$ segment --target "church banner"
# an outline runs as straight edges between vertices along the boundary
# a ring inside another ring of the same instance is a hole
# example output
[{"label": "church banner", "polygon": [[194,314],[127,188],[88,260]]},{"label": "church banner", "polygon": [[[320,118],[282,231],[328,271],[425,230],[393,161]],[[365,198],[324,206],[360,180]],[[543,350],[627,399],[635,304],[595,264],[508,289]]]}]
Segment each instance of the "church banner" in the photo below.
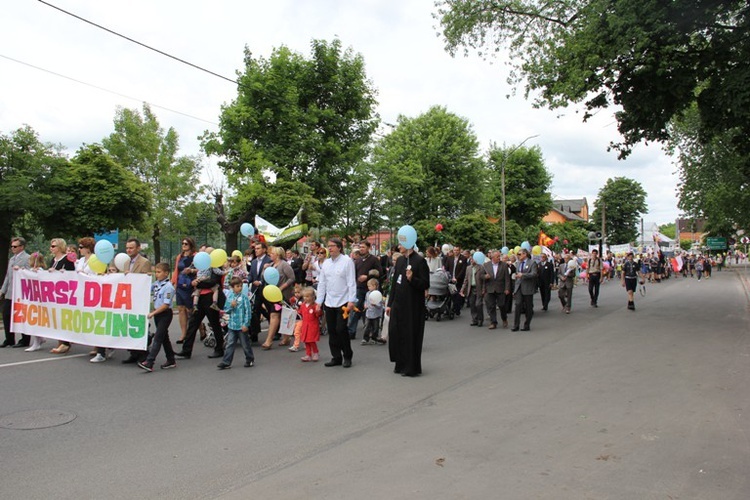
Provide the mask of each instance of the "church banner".
[{"label": "church banner", "polygon": [[19,270],[14,272],[12,330],[16,333],[21,333],[80,344],[103,347],[146,350],[147,340],[151,277],[144,274],[116,273],[99,276],[92,276],[70,271],[45,271]]}]

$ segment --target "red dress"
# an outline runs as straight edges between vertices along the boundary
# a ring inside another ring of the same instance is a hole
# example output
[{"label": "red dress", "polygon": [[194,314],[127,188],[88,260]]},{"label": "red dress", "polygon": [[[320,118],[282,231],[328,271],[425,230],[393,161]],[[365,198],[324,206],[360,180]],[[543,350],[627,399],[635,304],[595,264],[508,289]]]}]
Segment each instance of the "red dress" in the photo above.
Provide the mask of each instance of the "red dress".
[{"label": "red dress", "polygon": [[300,340],[305,343],[312,342],[318,342],[320,339],[320,330],[319,319],[323,314],[322,309],[316,311],[316,306],[303,303],[300,302],[298,312],[302,318],[302,324],[300,336]]}]

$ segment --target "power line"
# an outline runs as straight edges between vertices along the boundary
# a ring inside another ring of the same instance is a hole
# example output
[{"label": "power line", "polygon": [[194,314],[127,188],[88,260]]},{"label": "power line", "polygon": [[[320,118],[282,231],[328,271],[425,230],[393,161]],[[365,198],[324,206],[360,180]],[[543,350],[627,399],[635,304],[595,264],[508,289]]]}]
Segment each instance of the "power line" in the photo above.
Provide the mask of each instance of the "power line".
[{"label": "power line", "polygon": [[197,65],[141,42],[98,24],[54,5],[43,0],[37,0],[40,2],[65,14],[98,28],[131,42],[182,63],[189,66],[235,84],[240,85],[238,81],[227,77]]},{"label": "power line", "polygon": [[163,106],[117,92],[80,80],[40,67],[2,54],[0,54],[0,57],[32,68],[41,71],[84,85],[121,97],[139,102],[145,102],[154,107],[213,125],[218,125],[218,123]]}]

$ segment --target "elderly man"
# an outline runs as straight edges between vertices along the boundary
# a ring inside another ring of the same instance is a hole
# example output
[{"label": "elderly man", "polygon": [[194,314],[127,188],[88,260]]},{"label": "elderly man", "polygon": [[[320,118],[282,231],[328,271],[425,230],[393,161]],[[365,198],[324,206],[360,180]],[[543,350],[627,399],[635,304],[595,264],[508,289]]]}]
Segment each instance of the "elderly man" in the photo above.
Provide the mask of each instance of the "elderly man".
[{"label": "elderly man", "polygon": [[523,311],[525,317],[524,325],[521,331],[530,331],[530,323],[533,317],[533,298],[536,288],[536,283],[538,271],[536,262],[530,259],[528,250],[522,248],[519,253],[519,261],[516,265],[515,283],[514,290],[514,299],[516,307],[514,314],[514,323],[512,331],[518,331],[520,324],[520,316]]},{"label": "elderly man", "polygon": [[325,260],[321,267],[319,278],[316,302],[324,307],[332,359],[324,365],[330,367],[342,365],[345,369],[351,367],[353,354],[350,337],[347,328],[347,318],[353,309],[357,298],[355,271],[355,266],[350,257],[342,253],[343,249],[343,242],[338,238],[331,238],[328,242],[327,247],[331,258]]},{"label": "elderly man", "polygon": [[496,250],[491,252],[491,260],[483,264],[484,272],[484,300],[490,320],[489,330],[497,329],[497,310],[499,305],[504,329],[508,326],[507,317],[507,312],[503,305],[505,304],[506,296],[511,294],[511,281],[508,272],[507,264],[501,261],[502,255],[500,251]]},{"label": "elderly man", "polygon": [[12,255],[9,260],[5,278],[0,289],[0,298],[4,298],[2,311],[5,334],[5,339],[0,348],[4,348],[8,346],[19,347],[27,347],[30,342],[30,337],[23,334],[17,345],[15,342],[15,333],[11,331],[12,298],[14,270],[29,268],[29,255],[25,250],[25,240],[20,237],[16,237],[11,240],[11,249]]},{"label": "elderly man", "polygon": [[555,278],[555,268],[554,263],[550,261],[547,254],[542,253],[540,257],[539,270],[539,288],[543,311],[547,311],[549,303],[551,299],[551,291]]},{"label": "elderly man", "polygon": [[461,249],[456,245],[448,255],[445,260],[444,265],[445,270],[450,274],[451,281],[456,287],[457,291],[452,297],[452,307],[456,316],[460,316],[461,309],[465,298],[458,292],[462,289],[467,270],[467,264],[468,260],[461,254]]},{"label": "elderly man", "polygon": [[[126,254],[131,258],[130,262],[124,271],[127,273],[150,274],[152,270],[151,262],[141,254],[141,244],[139,240],[135,238],[131,238],[126,241],[125,250]],[[145,360],[148,351],[133,350],[129,350],[130,356],[121,362],[124,364],[134,364]],[[105,350],[101,349],[98,353],[104,355]]]}]

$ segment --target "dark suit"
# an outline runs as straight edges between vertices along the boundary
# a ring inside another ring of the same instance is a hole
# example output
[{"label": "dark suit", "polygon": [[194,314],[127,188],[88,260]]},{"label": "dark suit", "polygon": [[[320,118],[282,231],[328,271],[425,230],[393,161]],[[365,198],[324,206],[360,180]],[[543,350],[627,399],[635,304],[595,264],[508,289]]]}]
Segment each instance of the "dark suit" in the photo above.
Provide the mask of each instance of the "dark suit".
[{"label": "dark suit", "polygon": [[507,311],[502,307],[506,299],[506,292],[510,293],[511,289],[510,279],[506,263],[500,261],[497,265],[497,272],[495,272],[491,260],[483,264],[483,269],[485,273],[484,290],[484,298],[491,324],[497,326],[497,309],[500,304],[501,318],[505,325],[507,322]]},{"label": "dark suit", "polygon": [[[263,294],[263,290],[265,283],[263,276],[263,272],[267,264],[272,264],[271,258],[265,253],[262,258],[254,258],[248,266],[248,278],[251,288],[251,293],[255,294],[251,318],[250,333],[252,341],[257,341],[261,329],[260,322],[260,316],[263,311],[261,307],[264,301]],[[261,284],[258,287],[251,285],[258,280]],[[267,310],[264,315],[268,318]]]},{"label": "dark suit", "polygon": [[553,262],[546,260],[548,261],[543,261],[538,265],[539,273],[539,288],[543,310],[547,310],[551,297],[551,288],[555,278],[555,267]]},{"label": "dark suit", "polygon": [[536,288],[536,282],[538,271],[537,264],[529,258],[524,261],[519,261],[516,265],[517,270],[514,288],[514,300],[516,307],[514,314],[514,329],[519,328],[520,322],[520,316],[523,311],[525,315],[524,329],[528,329],[533,315],[533,298]]},{"label": "dark suit", "polygon": [[[445,270],[450,274],[451,278],[459,291],[462,289],[467,269],[467,258],[460,254],[458,257],[450,256],[445,259],[444,266]],[[453,301],[453,310],[456,315],[460,315],[460,311],[463,305],[463,298],[458,292],[452,297]]]}]

